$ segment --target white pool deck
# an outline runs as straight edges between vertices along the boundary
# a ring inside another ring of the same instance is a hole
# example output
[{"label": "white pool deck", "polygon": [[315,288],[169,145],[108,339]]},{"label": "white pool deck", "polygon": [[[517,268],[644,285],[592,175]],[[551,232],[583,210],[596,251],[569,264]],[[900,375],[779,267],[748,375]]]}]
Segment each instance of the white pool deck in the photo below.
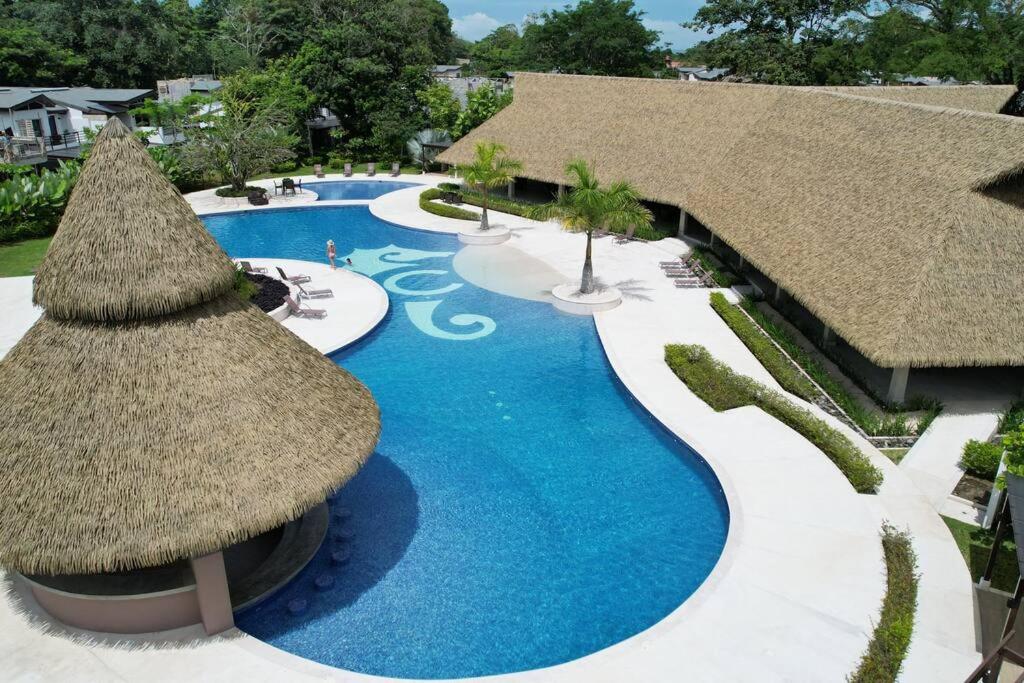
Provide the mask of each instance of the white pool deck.
[{"label": "white pool deck", "polygon": [[[710,577],[692,597],[661,622],[633,638],[583,658],[551,668],[489,678],[496,681],[842,681],[855,667],[874,627],[884,592],[885,572],[878,532],[883,519],[912,532],[921,570],[919,605],[911,647],[900,679],[904,681],[959,681],[980,661],[975,645],[971,583],[966,565],[930,500],[899,467],[858,439],[887,477],[877,496],[858,495],[825,456],[798,435],[754,407],[716,414],[686,388],[663,363],[663,345],[670,342],[701,343],[734,369],[773,386],[777,384],[707,304],[708,290],[677,290],[662,273],[657,262],[686,248],[674,239],[651,244],[602,238],[594,243],[595,274],[624,292],[623,305],[594,317],[607,356],[622,382],[652,414],[706,458],[720,479],[730,506],[730,529],[723,556]],[[49,626],[29,625],[16,609],[37,610],[31,601],[6,598],[0,605],[0,678],[8,680],[324,680],[357,681],[381,679],[330,668],[278,650],[237,631],[208,640],[196,630],[154,635],[128,642],[98,634],[68,632],[37,613],[34,620]],[[493,221],[511,228],[513,238],[503,245],[463,248],[455,258],[456,271],[476,285],[511,295],[544,300],[554,285],[579,277],[584,237],[561,232],[556,226],[495,213]],[[425,214],[417,207],[418,187],[394,192],[368,203],[374,215],[399,225],[455,233],[466,223]],[[34,321],[29,278],[0,279],[1,343],[12,341]],[[203,196],[189,197],[201,213],[232,209]],[[350,325],[347,317],[328,315],[322,328]],[[856,439],[852,431],[820,411],[811,409]],[[405,176],[398,179],[435,183],[444,178]],[[315,342],[311,329],[292,328],[298,335]]]}]

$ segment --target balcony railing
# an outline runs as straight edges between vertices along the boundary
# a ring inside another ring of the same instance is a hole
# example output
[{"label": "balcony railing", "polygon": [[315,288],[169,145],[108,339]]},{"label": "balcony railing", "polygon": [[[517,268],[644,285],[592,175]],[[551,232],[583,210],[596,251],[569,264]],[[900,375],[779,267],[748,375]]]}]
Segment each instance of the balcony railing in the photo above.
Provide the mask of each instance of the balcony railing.
[{"label": "balcony railing", "polygon": [[81,145],[83,141],[83,136],[78,130],[56,135],[44,136],[44,140],[46,150],[65,149],[69,147],[77,147]]},{"label": "balcony railing", "polygon": [[14,137],[4,139],[0,138],[0,161],[7,163],[15,163],[29,161],[37,162],[46,159],[46,148],[44,138],[28,137]]}]

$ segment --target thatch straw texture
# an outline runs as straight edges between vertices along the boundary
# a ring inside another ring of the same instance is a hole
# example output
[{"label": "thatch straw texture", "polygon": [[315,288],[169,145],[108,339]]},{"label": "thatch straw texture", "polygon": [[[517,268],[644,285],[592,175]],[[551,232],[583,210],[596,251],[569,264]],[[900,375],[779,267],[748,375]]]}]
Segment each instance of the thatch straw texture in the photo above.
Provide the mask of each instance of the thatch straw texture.
[{"label": "thatch straw texture", "polygon": [[600,178],[630,180],[647,199],[683,207],[873,361],[884,367],[1024,364],[1024,308],[1018,295],[1024,286],[1024,212],[1007,197],[1024,197],[1024,183],[1007,179],[1024,170],[1024,119],[887,100],[819,89],[536,74],[519,76],[514,103],[441,154],[442,162],[469,163],[477,140],[501,141],[525,166],[524,177],[564,184],[564,163],[578,156],[594,161]]},{"label": "thatch straw texture", "polygon": [[[128,170],[117,151],[125,149],[123,135],[102,135],[71,200],[77,214],[64,222],[47,258],[48,271],[41,301],[79,319],[44,314],[0,364],[0,565],[27,574],[78,574],[146,567],[210,552],[261,533],[303,514],[357,472],[376,445],[380,429],[379,409],[364,385],[250,304],[242,302],[220,277],[232,267],[200,223],[182,218],[187,205],[163,177]],[[138,233],[154,234],[152,223],[168,232],[158,238],[162,259],[192,271],[189,287],[177,289],[171,271],[154,279],[138,262]],[[116,212],[86,181],[104,177],[105,169],[125,171],[143,185],[132,189],[133,200],[148,210]],[[104,271],[101,279],[91,278],[83,264],[67,261],[76,250],[94,242],[103,245],[105,259],[87,263]],[[103,307],[89,304],[101,281],[139,288],[138,299],[105,298]],[[109,211],[115,222],[95,221],[84,198]],[[79,293],[62,269],[77,273],[89,283]],[[160,288],[171,287],[174,296],[161,297]],[[94,319],[125,314],[130,320]],[[179,246],[189,255],[185,258],[173,251]]]},{"label": "thatch straw texture", "polygon": [[100,132],[44,260],[39,267],[34,284],[34,300],[54,317],[104,321],[127,320],[170,313],[211,299],[232,288],[233,265],[174,186],[166,180],[139,140],[119,121],[112,117]]},{"label": "thatch straw texture", "polygon": [[1012,85],[958,85],[954,86],[851,86],[821,87],[821,90],[902,102],[938,106],[987,113],[999,113],[1016,94],[1017,88]]}]

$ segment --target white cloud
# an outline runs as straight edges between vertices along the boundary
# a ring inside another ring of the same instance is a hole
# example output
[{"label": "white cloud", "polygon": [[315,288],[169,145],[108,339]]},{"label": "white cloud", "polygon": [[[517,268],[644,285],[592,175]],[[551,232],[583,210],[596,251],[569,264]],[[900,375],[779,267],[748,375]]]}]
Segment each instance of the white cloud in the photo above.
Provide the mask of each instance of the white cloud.
[{"label": "white cloud", "polygon": [[676,21],[644,18],[643,23],[648,29],[661,32],[660,42],[667,43],[677,50],[682,50],[692,46],[701,41],[714,37],[705,31],[696,31],[684,28]]},{"label": "white cloud", "polygon": [[482,12],[477,12],[453,20],[453,29],[456,34],[467,40],[476,41],[488,35],[497,28],[502,25],[498,20]]}]

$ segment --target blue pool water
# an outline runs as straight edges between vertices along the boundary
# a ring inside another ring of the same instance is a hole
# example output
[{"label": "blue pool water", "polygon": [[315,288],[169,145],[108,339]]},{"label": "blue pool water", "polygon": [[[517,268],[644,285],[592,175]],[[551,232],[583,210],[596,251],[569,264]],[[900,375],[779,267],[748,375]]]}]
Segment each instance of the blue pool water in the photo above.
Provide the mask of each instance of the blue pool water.
[{"label": "blue pool water", "polygon": [[[333,515],[327,542],[309,566],[278,594],[237,616],[239,628],[284,650],[337,667],[386,676],[443,678],[502,673],[553,665],[597,651],[648,628],[679,606],[705,579],[720,556],[728,526],[728,511],[717,481],[700,458],[660,428],[618,383],[605,358],[592,319],[559,313],[548,304],[505,297],[470,285],[453,272],[452,255],[459,247],[456,237],[403,229],[377,220],[362,206],[226,214],[203,219],[232,257],[276,257],[323,261],[325,240],[333,238],[341,255],[389,289],[392,310],[374,334],[332,357],[370,386],[383,412],[383,432],[377,452],[331,503],[333,511],[350,510],[347,520]],[[352,552],[347,565],[332,565],[330,553],[347,548]],[[333,589],[317,592],[314,581],[326,573],[335,578]],[[296,617],[287,608],[295,599],[307,600],[308,611]]]},{"label": "blue pool water", "polygon": [[304,189],[308,189],[318,194],[318,200],[357,200],[374,199],[390,192],[416,186],[416,183],[380,180],[348,180],[344,181],[310,182],[303,185]]}]

